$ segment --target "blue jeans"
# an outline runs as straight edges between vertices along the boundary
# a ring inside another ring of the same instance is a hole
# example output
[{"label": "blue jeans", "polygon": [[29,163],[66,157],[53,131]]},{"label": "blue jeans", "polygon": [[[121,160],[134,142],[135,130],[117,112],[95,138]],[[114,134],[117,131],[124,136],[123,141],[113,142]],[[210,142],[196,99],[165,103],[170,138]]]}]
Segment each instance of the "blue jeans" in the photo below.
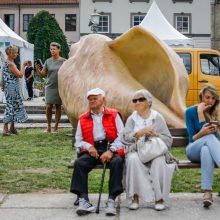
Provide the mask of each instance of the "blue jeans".
[{"label": "blue jeans", "polygon": [[219,168],[220,166],[220,142],[218,138],[213,134],[209,134],[209,135],[204,136],[193,142],[188,145],[186,149],[186,154],[189,160],[193,162],[201,163],[202,181],[202,189],[212,190],[214,167],[216,163]]}]

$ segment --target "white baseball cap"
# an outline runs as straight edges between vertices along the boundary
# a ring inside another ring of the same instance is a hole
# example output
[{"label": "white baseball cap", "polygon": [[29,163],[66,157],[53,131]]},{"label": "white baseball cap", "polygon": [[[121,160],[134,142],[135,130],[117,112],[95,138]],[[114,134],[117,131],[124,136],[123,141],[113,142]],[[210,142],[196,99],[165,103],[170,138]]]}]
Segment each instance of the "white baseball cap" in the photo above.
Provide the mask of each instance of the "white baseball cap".
[{"label": "white baseball cap", "polygon": [[98,88],[94,88],[96,89],[92,89],[87,92],[87,98],[92,95],[103,95],[101,96],[105,97],[105,93],[102,89]]}]

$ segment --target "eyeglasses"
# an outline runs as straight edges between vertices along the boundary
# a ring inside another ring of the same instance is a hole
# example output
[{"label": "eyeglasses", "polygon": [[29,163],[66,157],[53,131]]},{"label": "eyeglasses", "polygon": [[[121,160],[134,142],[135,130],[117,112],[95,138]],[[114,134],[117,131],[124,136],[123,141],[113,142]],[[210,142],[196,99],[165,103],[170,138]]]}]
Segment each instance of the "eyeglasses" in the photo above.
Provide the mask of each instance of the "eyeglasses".
[{"label": "eyeglasses", "polygon": [[146,98],[142,97],[141,98],[133,99],[132,100],[133,103],[137,103],[137,101],[142,102],[146,101]]}]

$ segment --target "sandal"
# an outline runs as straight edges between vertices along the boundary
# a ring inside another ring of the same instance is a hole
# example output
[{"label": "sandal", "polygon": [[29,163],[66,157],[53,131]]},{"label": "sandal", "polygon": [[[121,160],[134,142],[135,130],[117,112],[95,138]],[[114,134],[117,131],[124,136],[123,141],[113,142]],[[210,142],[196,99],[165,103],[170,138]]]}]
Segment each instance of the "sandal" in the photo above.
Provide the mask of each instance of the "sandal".
[{"label": "sandal", "polygon": [[46,129],[45,131],[44,129],[44,133],[51,133],[51,130]]},{"label": "sandal", "polygon": [[2,136],[10,136],[11,134],[9,131],[8,132],[4,132],[3,131]]},{"label": "sandal", "polygon": [[204,192],[203,201],[203,205],[206,209],[207,208],[211,205],[212,205],[213,201],[212,196],[212,192],[210,191],[206,191]]},{"label": "sandal", "polygon": [[15,129],[11,130],[8,132],[13,135],[18,135],[18,131]]}]

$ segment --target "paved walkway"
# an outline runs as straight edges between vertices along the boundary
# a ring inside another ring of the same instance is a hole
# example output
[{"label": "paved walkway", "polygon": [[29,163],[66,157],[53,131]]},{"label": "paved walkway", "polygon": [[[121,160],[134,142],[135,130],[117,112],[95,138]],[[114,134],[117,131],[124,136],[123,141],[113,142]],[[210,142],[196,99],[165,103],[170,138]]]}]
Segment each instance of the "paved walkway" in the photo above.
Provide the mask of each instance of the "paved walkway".
[{"label": "paved walkway", "polygon": [[[148,206],[142,207],[136,211],[131,211],[126,208],[125,195],[122,195],[122,201],[117,215],[113,217],[106,217],[104,213],[104,201],[106,201],[107,195],[103,195],[101,205],[100,214],[95,214],[95,213],[82,217],[77,216],[75,212],[75,207],[72,206],[74,196],[69,193],[38,193],[16,194],[6,195],[0,193],[0,219],[3,220],[75,220],[79,219],[100,220],[106,219],[121,220],[132,220],[136,219],[140,220],[144,219],[157,220],[155,219],[166,220],[209,220],[218,219],[220,215],[220,198],[215,193],[214,198],[214,204],[208,209],[203,208],[201,203],[202,201],[202,193],[171,193],[171,198],[170,207],[164,211],[155,211],[152,207]],[[90,195],[90,199],[95,206],[98,198],[98,194]]]}]

